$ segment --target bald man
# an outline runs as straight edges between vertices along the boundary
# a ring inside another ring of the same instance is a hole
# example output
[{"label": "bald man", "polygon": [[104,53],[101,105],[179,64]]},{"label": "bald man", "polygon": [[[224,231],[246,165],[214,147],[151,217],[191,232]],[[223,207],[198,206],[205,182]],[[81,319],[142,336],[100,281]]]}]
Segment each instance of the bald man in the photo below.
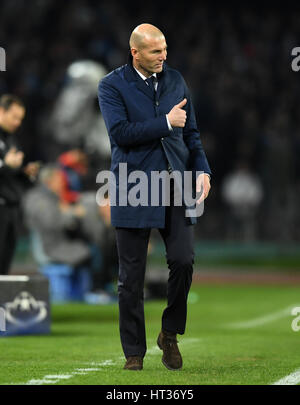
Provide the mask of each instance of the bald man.
[{"label": "bald man", "polygon": [[[197,203],[207,198],[210,188],[210,168],[203,149],[188,88],[180,73],[166,65],[167,49],[166,40],[162,32],[152,24],[142,24],[135,28],[130,37],[130,51],[128,63],[109,73],[99,84],[99,102],[111,143],[111,170],[116,180],[116,202],[111,208],[111,221],[116,230],[116,235],[119,263],[119,321],[121,341],[126,360],[124,370],[142,370],[144,357],[146,353],[146,342],[143,293],[148,245],[151,229],[157,228],[164,242],[169,273],[167,289],[167,306],[163,312],[161,329],[157,339],[158,346],[163,351],[162,362],[169,370],[178,370],[182,368],[182,359],[177,343],[177,335],[185,332],[187,313],[187,299],[192,280],[194,259],[193,240],[193,226],[198,218],[186,216],[186,206],[174,204],[174,184],[160,192],[169,191],[170,205],[160,199],[158,204],[153,202],[157,196],[150,187],[151,175],[157,173],[169,174],[174,171],[183,174],[188,171],[195,173],[200,172],[195,181],[196,191],[204,190]],[[132,202],[130,198],[135,191],[136,182],[131,178],[142,172],[144,177],[143,187],[148,191],[148,202],[138,200],[138,204]],[[126,167],[125,176],[120,170]]]}]

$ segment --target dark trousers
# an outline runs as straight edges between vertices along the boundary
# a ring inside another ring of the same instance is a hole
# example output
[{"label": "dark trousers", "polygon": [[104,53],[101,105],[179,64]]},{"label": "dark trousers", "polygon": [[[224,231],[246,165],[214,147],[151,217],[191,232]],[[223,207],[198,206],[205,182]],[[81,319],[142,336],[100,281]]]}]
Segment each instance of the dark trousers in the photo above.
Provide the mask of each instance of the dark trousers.
[{"label": "dark trousers", "polygon": [[[144,283],[148,245],[151,229],[147,228],[140,229],[136,228],[116,228],[116,234],[119,262],[119,281],[118,285],[119,303],[119,321],[121,341],[125,357],[132,356],[144,356],[146,352],[146,340],[144,314]],[[166,217],[165,228],[159,229],[165,245],[167,262],[169,269],[169,275],[167,289],[167,304],[162,317],[162,329],[175,333],[184,334],[187,315],[187,300],[192,278],[194,260],[193,239],[193,227],[187,224],[185,216],[185,208],[172,205],[166,208]]]},{"label": "dark trousers", "polygon": [[12,206],[0,205],[0,274],[4,275],[8,274],[15,250],[17,241],[18,232],[19,210],[17,206]]}]

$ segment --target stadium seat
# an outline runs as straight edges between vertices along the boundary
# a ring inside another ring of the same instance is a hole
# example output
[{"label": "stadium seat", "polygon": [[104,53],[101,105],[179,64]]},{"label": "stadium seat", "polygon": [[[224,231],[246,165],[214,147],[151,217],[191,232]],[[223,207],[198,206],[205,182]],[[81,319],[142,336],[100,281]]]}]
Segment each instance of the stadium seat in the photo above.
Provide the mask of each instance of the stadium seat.
[{"label": "stadium seat", "polygon": [[91,288],[91,280],[90,269],[83,267],[75,268],[69,265],[60,263],[53,263],[50,259],[44,252],[41,240],[39,234],[34,231],[31,234],[31,242],[33,255],[39,266],[39,272],[43,274],[49,280],[50,292],[50,298],[51,302],[83,301],[85,294],[89,292]]},{"label": "stadium seat", "polygon": [[85,294],[89,292],[91,287],[91,278],[89,269],[83,268],[72,268],[71,266],[62,264],[50,263],[40,267],[40,271],[44,276],[48,278],[50,286],[50,296],[51,302],[83,301]]}]

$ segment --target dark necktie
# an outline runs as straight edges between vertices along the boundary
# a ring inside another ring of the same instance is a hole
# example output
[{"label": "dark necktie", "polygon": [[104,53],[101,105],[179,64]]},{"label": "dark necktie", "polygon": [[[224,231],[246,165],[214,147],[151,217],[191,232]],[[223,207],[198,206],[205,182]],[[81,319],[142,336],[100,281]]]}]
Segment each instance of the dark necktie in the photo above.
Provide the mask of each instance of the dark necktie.
[{"label": "dark necktie", "polygon": [[145,81],[147,82],[149,86],[152,91],[154,97],[156,90],[155,91],[155,86],[154,84],[156,80],[154,76],[150,76],[152,77],[146,79]]}]

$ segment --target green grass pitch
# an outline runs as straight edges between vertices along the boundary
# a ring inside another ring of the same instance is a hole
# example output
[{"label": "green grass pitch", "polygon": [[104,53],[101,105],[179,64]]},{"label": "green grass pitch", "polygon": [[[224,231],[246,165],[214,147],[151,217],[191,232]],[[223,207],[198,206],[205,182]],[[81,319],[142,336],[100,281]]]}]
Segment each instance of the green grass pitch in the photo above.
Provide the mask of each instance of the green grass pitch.
[{"label": "green grass pitch", "polygon": [[[189,296],[188,319],[185,336],[178,335],[179,345],[183,358],[183,368],[179,371],[168,371],[161,362],[161,351],[156,348],[156,339],[160,328],[162,312],[165,306],[165,301],[146,301],[145,311],[148,351],[144,360],[144,369],[138,372],[123,370],[124,360],[119,337],[118,324],[118,305],[96,306],[77,303],[52,306],[52,335],[37,336],[0,337],[1,364],[0,373],[0,384],[99,385],[216,385],[264,385],[271,384],[300,368],[299,346],[300,342],[300,332],[293,331],[291,325],[294,318],[288,311],[284,314],[282,311],[293,305],[300,305],[300,288],[295,286],[193,285]],[[254,320],[249,324],[239,328],[240,323]]]}]

